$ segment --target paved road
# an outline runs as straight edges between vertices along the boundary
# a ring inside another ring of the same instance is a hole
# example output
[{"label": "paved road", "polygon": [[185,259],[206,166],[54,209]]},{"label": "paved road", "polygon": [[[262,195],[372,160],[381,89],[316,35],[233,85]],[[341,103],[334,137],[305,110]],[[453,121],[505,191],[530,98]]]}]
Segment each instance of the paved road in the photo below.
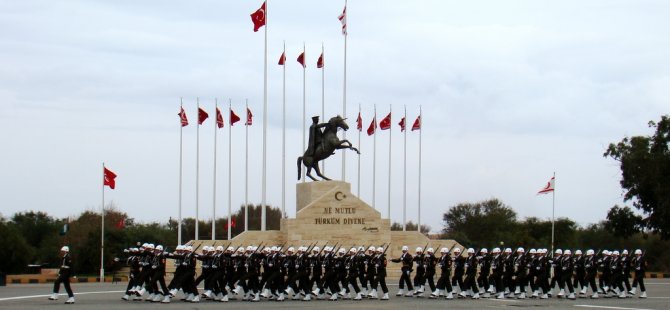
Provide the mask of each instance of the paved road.
[{"label": "paved road", "polygon": [[[316,306],[344,309],[436,309],[440,308],[469,309],[494,308],[507,309],[538,307],[549,309],[618,309],[627,310],[650,309],[670,309],[670,280],[649,280],[647,287],[649,299],[630,298],[625,300],[615,299],[601,299],[597,300],[581,299],[574,301],[554,299],[544,300],[497,300],[493,299],[467,300],[437,300],[393,297],[388,301],[365,300],[361,301],[347,301],[341,300],[336,302],[322,301],[303,302],[297,301],[274,302],[266,301],[259,303],[254,303],[238,301],[231,301],[225,304],[216,302],[205,301],[198,304],[189,304],[176,300],[167,305],[142,302],[126,302],[121,300],[122,292],[125,288],[125,284],[105,284],[87,283],[75,284],[73,288],[76,294],[76,305],[63,305],[67,296],[61,296],[58,301],[47,301],[52,286],[47,284],[12,285],[0,288],[0,309],[58,309],[62,308],[99,309],[219,309],[229,307],[237,309],[256,309],[260,307],[273,309],[300,308],[312,308]],[[398,286],[390,286],[391,292],[395,292]]]}]

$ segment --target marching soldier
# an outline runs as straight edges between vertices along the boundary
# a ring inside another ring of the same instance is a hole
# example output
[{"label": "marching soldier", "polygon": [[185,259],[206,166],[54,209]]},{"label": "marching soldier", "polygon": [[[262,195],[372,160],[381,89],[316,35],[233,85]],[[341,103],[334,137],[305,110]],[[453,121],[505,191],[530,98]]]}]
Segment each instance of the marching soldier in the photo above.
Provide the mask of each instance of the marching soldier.
[{"label": "marching soldier", "polygon": [[593,293],[590,298],[595,299],[599,298],[598,291],[595,280],[598,272],[598,261],[594,254],[594,250],[590,249],[586,251],[586,257],[584,262],[586,274],[586,281],[591,287]]},{"label": "marching soldier", "polygon": [[123,251],[130,254],[126,260],[126,263],[130,268],[128,284],[126,291],[122,299],[126,301],[130,300],[130,295],[134,292],[130,291],[135,287],[137,279],[139,275],[140,271],[139,258],[137,254],[140,250],[137,248],[131,248]]},{"label": "marching soldier", "polygon": [[412,261],[416,263],[416,273],[414,279],[414,283],[415,289],[413,295],[417,297],[423,297],[425,280],[426,267],[424,263],[424,258],[425,256],[421,247],[417,247],[415,251],[415,255]]},{"label": "marching soldier", "polygon": [[516,288],[514,293],[518,295],[517,298],[520,299],[526,299],[527,274],[527,259],[525,255],[525,251],[523,247],[519,247],[517,250],[517,254],[514,260],[515,274],[515,280]]},{"label": "marching soldier", "polygon": [[477,284],[476,277],[478,265],[477,257],[475,255],[475,251],[472,247],[467,249],[468,256],[465,262],[465,273],[466,277],[464,282],[466,291],[462,290],[460,294],[461,297],[466,297],[470,296],[474,299],[480,299],[479,290]]},{"label": "marching soldier", "polygon": [[569,294],[567,298],[572,300],[576,299],[574,292],[574,289],[572,281],[572,276],[574,271],[574,267],[571,250],[567,249],[563,252],[563,256],[560,260],[561,272],[561,279],[559,283],[565,285],[561,286],[561,291],[564,295],[564,287],[567,286]]},{"label": "marching soldier", "polygon": [[514,294],[516,284],[514,279],[515,269],[515,258],[512,254],[512,248],[505,248],[503,256],[504,267],[503,278],[503,285],[505,288],[504,294]]},{"label": "marching soldier", "polygon": [[[151,301],[154,302],[169,302],[169,292],[164,278],[165,274],[166,259],[164,254],[162,245],[155,246],[155,251],[153,257],[151,268],[153,269],[152,275],[150,280],[152,288],[155,294],[154,297]],[[158,290],[158,285],[160,285],[161,291]]]},{"label": "marching soldier", "polygon": [[491,271],[489,293],[497,294],[497,299],[504,299],[504,287],[503,283],[504,265],[504,257],[501,253],[501,249],[497,247],[492,250],[493,256],[491,260]]},{"label": "marching soldier", "polygon": [[385,249],[381,247],[377,247],[375,252],[375,256],[373,257],[371,262],[374,269],[375,269],[373,282],[370,284],[374,294],[371,298],[378,298],[376,286],[380,284],[383,294],[381,300],[389,300],[388,290],[385,279],[386,275],[387,260],[385,256]]},{"label": "marching soldier", "polygon": [[401,270],[401,276],[399,282],[399,290],[395,296],[402,296],[404,293],[405,284],[408,290],[406,296],[410,297],[412,294],[413,287],[410,280],[410,276],[412,269],[412,256],[408,252],[408,247],[403,245],[402,249],[402,253],[400,258],[390,260],[395,263],[402,263]]},{"label": "marching soldier", "polygon": [[631,287],[629,279],[631,275],[630,273],[631,271],[631,260],[629,256],[629,253],[627,249],[624,249],[621,253],[621,260],[623,275],[623,279],[625,286],[627,292],[630,292],[632,288]]},{"label": "marching soldier", "polygon": [[[311,293],[319,298],[323,293],[324,289],[321,281],[322,269],[322,260],[320,247],[316,246],[312,249],[312,253],[308,256],[309,262],[309,266],[311,269],[311,276],[310,281],[308,287],[310,288],[316,284],[317,288]],[[308,302],[311,298],[311,295],[307,294],[304,300]]]},{"label": "marching soldier", "polygon": [[610,283],[612,288],[612,292],[620,298],[626,298],[626,292],[623,286],[623,270],[619,253],[620,252],[616,250],[612,252],[609,266],[610,272]]},{"label": "marching soldier", "polygon": [[[68,295],[68,299],[66,300],[65,304],[74,304],[75,302],[74,295],[70,285],[70,279],[72,267],[72,262],[68,246],[64,246],[60,249],[61,263],[57,279],[55,280],[53,288],[53,292],[49,299],[50,300],[58,300],[58,295],[60,288],[60,284],[62,283]],[[644,287],[642,283],[642,287]]]},{"label": "marching soldier", "polygon": [[453,299],[453,294],[450,277],[451,275],[451,269],[453,262],[448,248],[443,248],[440,250],[441,256],[438,262],[441,270],[441,275],[437,282],[437,295],[434,291],[429,298],[438,298],[444,294],[446,289],[447,294],[445,299]]},{"label": "marching soldier", "polygon": [[575,272],[573,283],[573,287],[576,288],[581,287],[581,291],[579,293],[580,296],[584,297],[588,288],[588,285],[585,278],[586,276],[585,263],[585,259],[581,250],[576,250],[573,259],[573,264]]},{"label": "marching soldier", "polygon": [[454,252],[453,264],[454,268],[454,274],[452,278],[452,285],[454,288],[457,284],[461,293],[467,290],[463,282],[463,278],[465,271],[465,258],[461,254],[461,249],[455,247]]},{"label": "marching soldier", "polygon": [[491,256],[488,255],[488,251],[485,247],[479,251],[479,256],[477,256],[478,263],[480,267],[480,274],[478,278],[477,277],[477,282],[479,286],[479,293],[484,293],[485,298],[490,298],[491,288],[489,282],[489,277],[491,269]]},{"label": "marching soldier", "polygon": [[437,259],[435,256],[433,248],[428,248],[424,257],[424,262],[423,264],[426,271],[425,277],[428,282],[429,287],[431,292],[434,293],[438,292],[434,282],[434,278],[436,271],[436,267]]},{"label": "marching soldier", "polygon": [[644,284],[645,273],[647,264],[643,253],[640,249],[636,249],[634,253],[635,257],[633,258],[631,262],[634,269],[635,277],[633,282],[631,295],[635,295],[637,291],[637,287],[639,283],[641,295],[640,294],[639,298],[647,298],[647,296]]},{"label": "marching soldier", "polygon": [[362,296],[361,291],[357,283],[358,273],[358,265],[356,260],[357,254],[357,249],[354,247],[352,247],[346,257],[344,257],[343,265],[347,276],[345,280],[342,284],[346,289],[346,299],[351,299],[349,284],[353,287],[356,294],[354,300],[362,300]]}]

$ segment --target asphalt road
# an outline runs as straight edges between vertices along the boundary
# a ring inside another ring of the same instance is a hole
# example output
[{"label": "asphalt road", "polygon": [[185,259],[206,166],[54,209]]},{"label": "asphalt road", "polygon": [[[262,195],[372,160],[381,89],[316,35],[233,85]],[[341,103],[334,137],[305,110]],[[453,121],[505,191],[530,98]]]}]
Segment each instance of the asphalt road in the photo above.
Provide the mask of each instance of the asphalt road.
[{"label": "asphalt road", "polygon": [[[54,309],[65,308],[98,309],[217,309],[229,307],[237,309],[256,309],[260,307],[274,309],[322,307],[344,309],[436,309],[440,308],[469,309],[494,308],[506,309],[529,308],[564,309],[620,309],[625,310],[660,309],[670,309],[670,280],[647,280],[647,290],[649,298],[608,299],[602,298],[597,300],[581,299],[574,301],[553,298],[546,300],[528,299],[524,300],[508,299],[504,300],[488,299],[472,300],[468,299],[450,300],[435,300],[424,298],[391,297],[389,301],[366,300],[362,301],[349,301],[341,300],[336,302],[324,301],[303,302],[299,301],[286,301],[282,302],[266,301],[255,303],[232,300],[227,303],[206,301],[196,304],[180,302],[176,297],[171,304],[154,304],[146,302],[127,302],[120,299],[125,289],[125,283],[111,284],[83,283],[73,285],[76,301],[75,305],[65,305],[64,302],[67,298],[62,287],[60,299],[56,301],[47,300],[52,288],[51,284],[25,284],[0,287],[0,309]],[[389,285],[392,294],[397,291],[397,285]]]}]

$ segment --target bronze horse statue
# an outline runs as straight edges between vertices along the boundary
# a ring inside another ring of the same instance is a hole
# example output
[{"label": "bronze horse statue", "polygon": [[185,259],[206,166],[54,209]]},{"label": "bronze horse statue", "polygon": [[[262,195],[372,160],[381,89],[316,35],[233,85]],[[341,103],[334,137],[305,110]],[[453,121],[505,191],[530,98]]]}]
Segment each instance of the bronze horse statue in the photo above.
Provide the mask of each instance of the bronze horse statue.
[{"label": "bronze horse statue", "polygon": [[298,174],[298,180],[301,180],[301,164],[304,164],[307,169],[305,175],[315,181],[318,181],[311,174],[311,170],[314,169],[319,177],[325,180],[331,180],[321,173],[318,163],[323,160],[334,154],[334,151],[340,149],[350,149],[355,151],[360,154],[359,150],[353,146],[351,142],[345,139],[341,141],[337,136],[337,130],[340,128],[346,131],[349,127],[341,116],[332,117],[327,123],[323,124],[324,129],[319,144],[314,146],[314,150],[312,154],[308,154],[309,148],[302,156],[297,158]]}]

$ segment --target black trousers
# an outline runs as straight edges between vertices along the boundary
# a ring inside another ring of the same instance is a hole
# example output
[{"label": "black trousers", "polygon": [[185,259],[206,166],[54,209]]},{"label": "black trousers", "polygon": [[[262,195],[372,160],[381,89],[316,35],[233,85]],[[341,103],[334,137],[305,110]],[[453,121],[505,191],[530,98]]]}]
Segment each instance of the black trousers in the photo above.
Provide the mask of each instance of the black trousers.
[{"label": "black trousers", "polygon": [[566,284],[569,292],[570,293],[574,293],[574,289],[572,279],[572,272],[562,272],[561,277],[561,284],[562,284],[560,288],[563,289]]},{"label": "black trousers", "polygon": [[388,290],[385,279],[385,273],[377,273],[371,282],[371,289],[375,289],[376,291],[377,286],[380,285],[383,293],[385,294],[388,293]]},{"label": "black trousers", "polygon": [[152,289],[156,294],[158,291],[158,286],[160,283],[160,287],[162,291],[162,294],[165,295],[169,294],[169,291],[166,285],[165,279],[164,278],[165,274],[165,270],[155,270],[153,274],[151,279]]},{"label": "black trousers", "polygon": [[581,287],[582,289],[587,287],[588,285],[585,279],[586,277],[585,271],[577,271],[573,279],[573,287],[576,288]]},{"label": "black trousers", "polygon": [[427,281],[430,288],[431,292],[436,290],[436,286],[434,281],[435,271],[436,270],[428,270],[426,273],[425,278]]},{"label": "black trousers", "polygon": [[476,279],[475,280],[476,274],[474,273],[470,273],[466,275],[465,282],[465,289],[461,289],[464,290],[470,289],[474,292],[472,293],[478,293],[479,291]]},{"label": "black trousers", "polygon": [[586,281],[588,285],[590,285],[593,292],[594,293],[598,292],[597,291],[596,280],[595,282],[597,272],[593,271],[595,272],[587,272],[585,280]]},{"label": "black trousers", "polygon": [[485,273],[480,273],[479,277],[477,278],[477,282],[479,286],[485,290],[488,290],[489,286],[489,274]]},{"label": "black trousers", "polygon": [[425,272],[426,274],[425,268],[421,267],[417,267],[416,272],[414,279],[414,285],[415,287],[419,286],[423,286],[425,283]]},{"label": "black trousers", "polygon": [[69,275],[59,275],[56,280],[55,280],[53,289],[53,293],[59,293],[60,288],[60,284],[62,283],[69,297],[74,297],[74,295],[70,285],[70,280]]},{"label": "black trousers", "polygon": [[138,272],[130,272],[129,277],[128,286],[127,286],[125,294],[129,295],[130,293],[130,289],[137,285],[137,280]]},{"label": "black trousers", "polygon": [[639,284],[641,292],[645,292],[646,291],[645,287],[644,282],[645,273],[636,271],[635,274],[635,276],[632,288],[636,288],[638,284]]},{"label": "black trousers", "polygon": [[451,293],[453,289],[452,288],[451,282],[449,278],[451,273],[451,269],[445,269],[447,270],[442,270],[442,272],[438,280],[436,285],[437,289],[444,290],[446,289],[447,292]]},{"label": "black trousers", "polygon": [[404,289],[406,283],[408,290],[413,290],[412,282],[411,282],[410,278],[411,268],[409,267],[402,267],[401,270],[402,274],[399,281],[399,289]]}]

